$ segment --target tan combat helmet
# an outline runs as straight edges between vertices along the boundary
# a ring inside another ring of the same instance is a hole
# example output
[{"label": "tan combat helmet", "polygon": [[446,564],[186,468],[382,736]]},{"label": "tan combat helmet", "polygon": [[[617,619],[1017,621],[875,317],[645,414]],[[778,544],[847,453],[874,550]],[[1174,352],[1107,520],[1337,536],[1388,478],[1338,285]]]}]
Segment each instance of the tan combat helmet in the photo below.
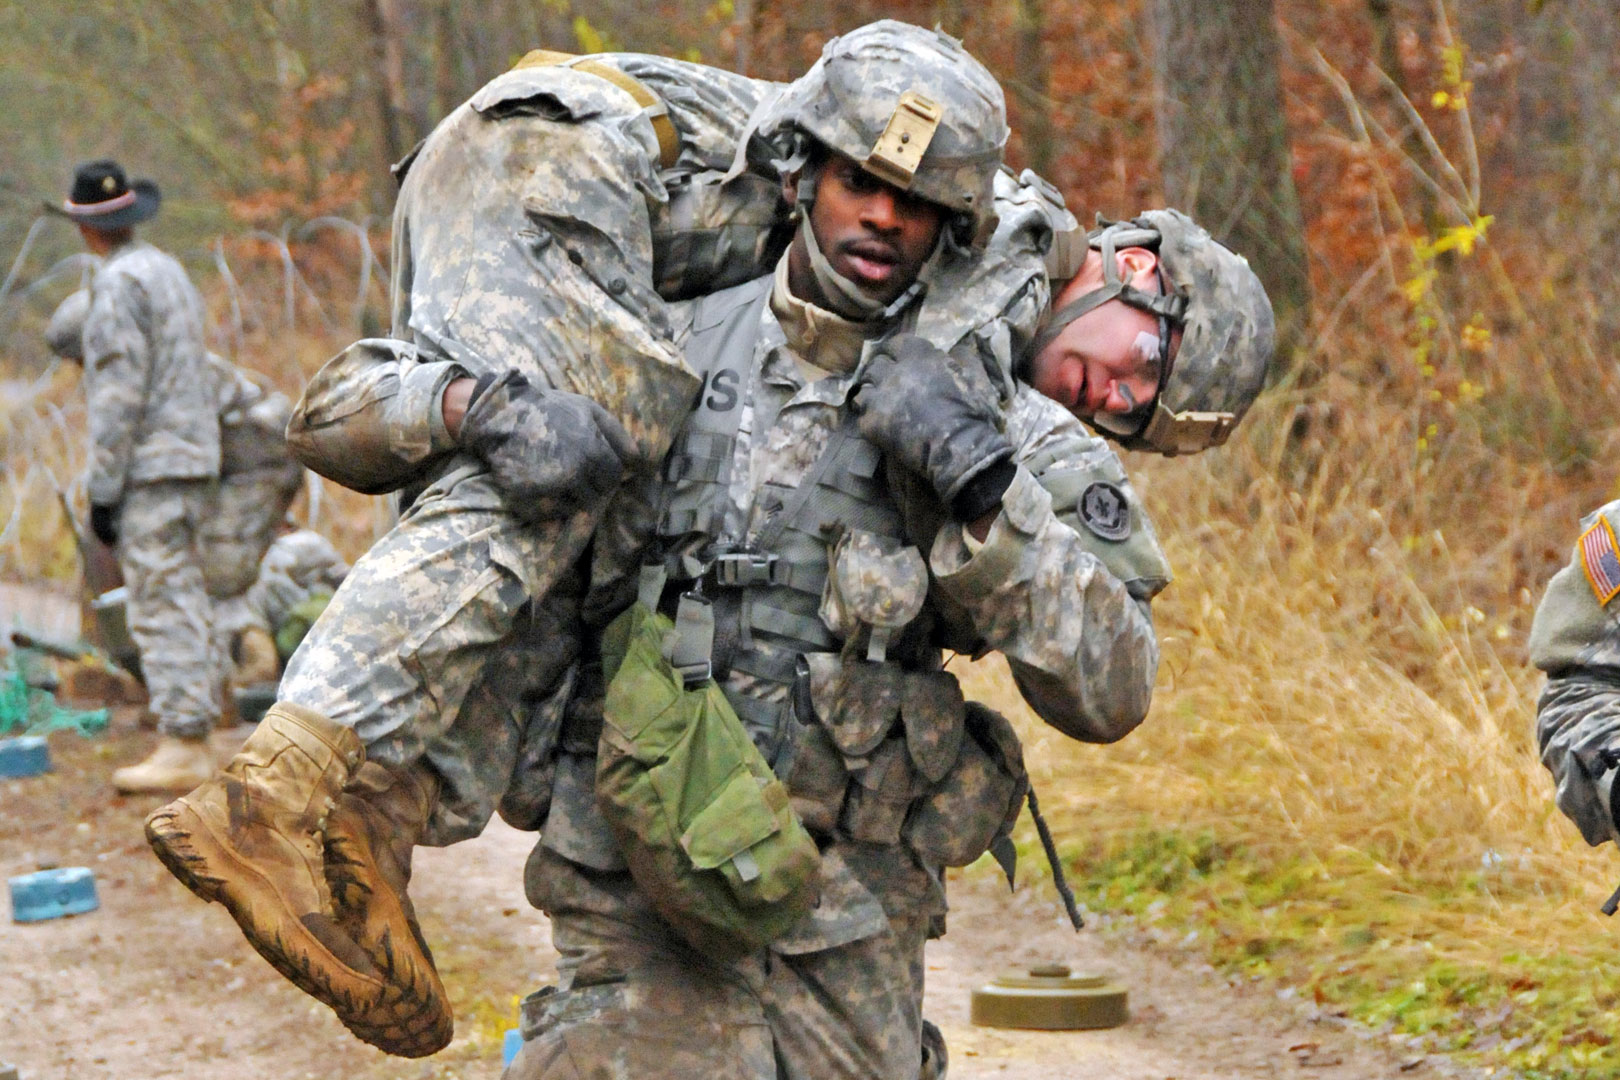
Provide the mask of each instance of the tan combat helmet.
[{"label": "tan combat helmet", "polygon": [[804,136],[850,158],[894,186],[954,211],[962,226],[952,234],[964,246],[985,241],[994,227],[993,184],[1008,134],[1003,91],[988,70],[945,33],[884,19],[831,40],[809,72],[786,87],[758,122],[757,134],[784,148],[787,169],[801,167],[805,159]]},{"label": "tan combat helmet", "polygon": [[[1151,403],[1127,415],[1097,414],[1090,423],[1126,448],[1154,451],[1172,457],[1224,444],[1262,388],[1275,349],[1275,321],[1269,298],[1247,260],[1214,240],[1208,232],[1178,210],[1159,208],[1122,222],[1102,222],[1088,237],[1089,248],[1101,251],[1104,285],[1055,311],[1030,350],[1033,356],[1046,346],[1071,322],[1113,298],[1156,315],[1161,321],[1161,340],[1168,345],[1170,329],[1180,329],[1183,337],[1173,361],[1162,357],[1160,390]],[[1120,279],[1115,252],[1126,247],[1143,247],[1158,254],[1163,292],[1147,294]]]},{"label": "tan combat helmet", "polygon": [[59,357],[82,364],[84,360],[82,338],[83,330],[90,306],[90,292],[86,289],[78,289],[59,304],[49,322],[44,335],[47,346]]}]

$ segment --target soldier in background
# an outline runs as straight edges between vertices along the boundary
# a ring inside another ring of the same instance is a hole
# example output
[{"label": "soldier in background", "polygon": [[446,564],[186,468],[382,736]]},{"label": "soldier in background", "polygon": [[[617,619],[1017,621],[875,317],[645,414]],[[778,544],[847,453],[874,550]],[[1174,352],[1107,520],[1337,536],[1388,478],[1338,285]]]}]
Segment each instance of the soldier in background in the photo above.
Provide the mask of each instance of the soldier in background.
[{"label": "soldier in background", "polygon": [[[200,372],[207,379],[220,431],[220,472],[197,536],[205,589],[214,602],[213,635],[216,667],[228,671],[239,651],[237,639],[261,620],[249,593],[262,574],[262,563],[303,482],[304,470],[288,449],[284,432],[293,407],[284,394],[263,386],[241,369],[209,351]],[[82,365],[84,361],[84,326],[91,307],[91,291],[83,288],[68,296],[54,311],[45,335],[48,346],[59,356]]]},{"label": "soldier in background", "polygon": [[241,686],[279,681],[281,669],[350,569],[332,544],[317,531],[297,527],[288,521],[263,558],[252,586],[244,593],[231,628],[231,655],[234,661],[233,682]]},{"label": "soldier in background", "polygon": [[[1620,841],[1614,788],[1620,759],[1620,603],[1620,550],[1615,533],[1620,524],[1620,501],[1614,501],[1586,516],[1570,562],[1553,577],[1535,614],[1529,644],[1530,660],[1549,677],[1537,705],[1536,733],[1542,761],[1555,780],[1557,806],[1574,822],[1589,845]],[[1616,901],[1612,898],[1604,910],[1612,914]]]},{"label": "soldier in background", "polygon": [[147,760],[115,771],[113,785],[123,793],[170,791],[194,786],[210,774],[214,766],[206,740],[220,713],[219,669],[212,641],[212,605],[205,582],[202,537],[212,506],[221,453],[220,428],[204,340],[204,309],[201,297],[176,259],[135,238],[134,227],[159,212],[160,192],[151,181],[129,182],[117,162],[102,159],[79,166],[61,213],[76,223],[88,250],[103,260],[93,274],[82,336],[91,446],[88,485],[91,530],[105,543],[115,546],[128,591],[128,625],[137,644],[161,739]]}]

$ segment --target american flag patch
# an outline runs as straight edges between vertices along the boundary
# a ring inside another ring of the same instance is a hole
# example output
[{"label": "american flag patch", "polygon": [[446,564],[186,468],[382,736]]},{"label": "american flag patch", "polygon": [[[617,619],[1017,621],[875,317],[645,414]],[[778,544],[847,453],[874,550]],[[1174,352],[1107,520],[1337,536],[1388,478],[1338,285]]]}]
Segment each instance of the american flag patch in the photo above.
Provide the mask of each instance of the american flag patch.
[{"label": "american flag patch", "polygon": [[1596,522],[1580,536],[1579,547],[1586,575],[1600,605],[1605,605],[1620,592],[1620,553],[1617,549],[1615,533],[1605,515],[1600,514]]}]

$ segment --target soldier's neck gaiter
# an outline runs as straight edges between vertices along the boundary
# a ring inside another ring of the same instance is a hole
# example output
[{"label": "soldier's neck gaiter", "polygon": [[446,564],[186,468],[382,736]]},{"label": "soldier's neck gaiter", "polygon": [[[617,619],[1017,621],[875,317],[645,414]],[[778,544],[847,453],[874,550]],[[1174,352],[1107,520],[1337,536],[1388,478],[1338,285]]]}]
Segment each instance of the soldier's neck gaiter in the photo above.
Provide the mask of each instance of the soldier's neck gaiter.
[{"label": "soldier's neck gaiter", "polygon": [[[828,374],[847,374],[853,371],[861,356],[863,344],[867,339],[879,336],[886,324],[882,318],[857,322],[792,295],[788,282],[788,257],[784,254],[777,264],[770,302],[771,309],[782,328],[789,349],[800,363],[802,373],[811,381]],[[802,370],[807,366],[815,370]]]}]

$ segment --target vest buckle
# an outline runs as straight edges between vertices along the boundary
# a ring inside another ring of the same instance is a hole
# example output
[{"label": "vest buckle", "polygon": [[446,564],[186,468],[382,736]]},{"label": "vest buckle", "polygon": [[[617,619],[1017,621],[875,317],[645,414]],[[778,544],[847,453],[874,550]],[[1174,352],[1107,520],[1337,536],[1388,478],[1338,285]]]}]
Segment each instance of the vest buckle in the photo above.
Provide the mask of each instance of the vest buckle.
[{"label": "vest buckle", "polygon": [[727,587],[745,587],[780,584],[778,572],[779,559],[777,555],[758,552],[737,552],[719,555],[714,559],[711,570],[715,585]]}]

